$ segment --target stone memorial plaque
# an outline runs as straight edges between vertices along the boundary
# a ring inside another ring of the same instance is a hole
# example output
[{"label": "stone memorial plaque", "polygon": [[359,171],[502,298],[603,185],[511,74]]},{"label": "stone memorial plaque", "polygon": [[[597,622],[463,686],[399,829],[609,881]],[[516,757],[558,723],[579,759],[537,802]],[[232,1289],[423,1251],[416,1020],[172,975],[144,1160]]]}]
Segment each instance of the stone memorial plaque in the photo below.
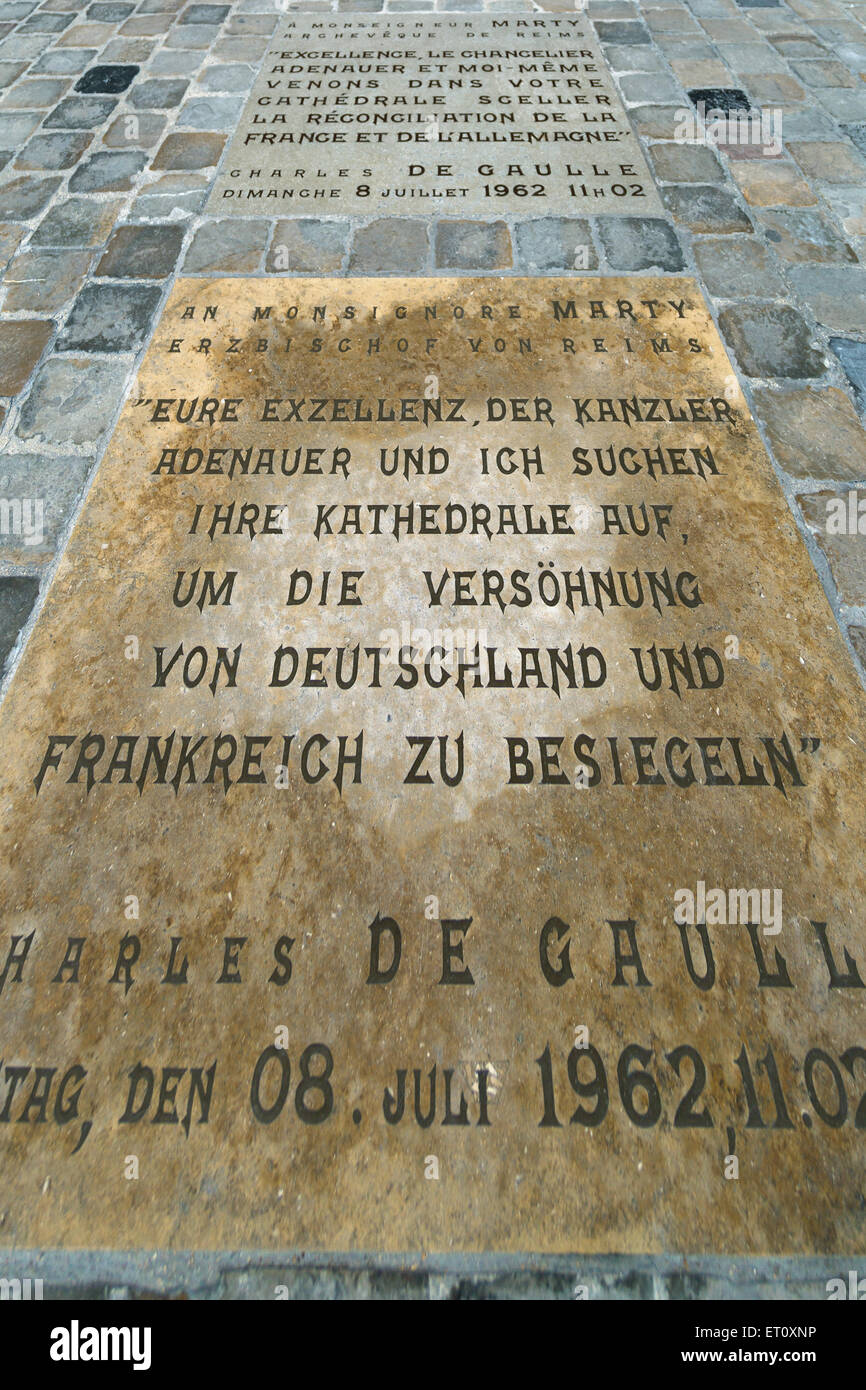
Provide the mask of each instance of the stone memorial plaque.
[{"label": "stone memorial plaque", "polygon": [[0,936],[0,1231],[11,1247],[240,1248],[403,1251],[833,1253],[866,1251],[866,933],[863,920],[864,696],[705,304],[693,280],[680,278],[177,281],[2,709],[2,932]]},{"label": "stone memorial plaque", "polygon": [[335,214],[458,217],[468,214],[653,214],[661,211],[655,187],[594,34],[584,16],[436,15],[361,18],[304,16],[284,20],[270,46],[209,200],[210,212],[255,215],[264,211],[321,216]]}]

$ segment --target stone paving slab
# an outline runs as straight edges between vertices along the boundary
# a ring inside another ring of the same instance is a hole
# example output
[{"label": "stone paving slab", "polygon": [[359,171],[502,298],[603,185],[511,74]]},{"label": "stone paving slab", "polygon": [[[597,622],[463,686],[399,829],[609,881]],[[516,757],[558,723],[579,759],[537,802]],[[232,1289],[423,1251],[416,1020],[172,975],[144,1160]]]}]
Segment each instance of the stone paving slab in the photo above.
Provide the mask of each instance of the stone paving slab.
[{"label": "stone paving slab", "polygon": [[[237,219],[237,232],[206,201],[226,163],[233,111],[251,94],[275,27],[288,14],[309,25],[335,22],[353,8],[365,15],[482,13],[481,4],[434,4],[432,0],[373,0],[355,7],[323,1],[277,7],[266,0],[238,0],[192,22],[164,0],[81,7],[12,1],[0,10],[0,264],[6,271],[0,315],[0,468],[11,501],[42,499],[46,521],[37,556],[10,530],[0,536],[0,599],[8,638],[1,653],[7,686],[83,497],[174,276],[378,274],[431,275],[444,255],[454,262],[448,274],[661,273],[694,276],[705,293],[777,470],[778,478],[861,678],[866,678],[866,621],[857,538],[843,544],[826,533],[828,505],[865,491],[866,349],[860,280],[866,260],[866,190],[861,175],[866,152],[866,16],[862,3],[810,0],[748,5],[723,0],[671,0],[663,4],[592,3],[580,14],[603,54],[663,201],[655,216],[539,216],[536,210],[470,219],[455,233],[453,217],[395,218],[389,230],[373,215],[259,213]],[[740,92],[763,127],[754,138],[705,141],[687,119],[694,91],[717,87]],[[91,90],[90,72],[115,65],[138,69],[121,90]],[[488,0],[484,14],[562,14],[563,6]],[[151,243],[132,238],[135,225],[147,229]]]}]

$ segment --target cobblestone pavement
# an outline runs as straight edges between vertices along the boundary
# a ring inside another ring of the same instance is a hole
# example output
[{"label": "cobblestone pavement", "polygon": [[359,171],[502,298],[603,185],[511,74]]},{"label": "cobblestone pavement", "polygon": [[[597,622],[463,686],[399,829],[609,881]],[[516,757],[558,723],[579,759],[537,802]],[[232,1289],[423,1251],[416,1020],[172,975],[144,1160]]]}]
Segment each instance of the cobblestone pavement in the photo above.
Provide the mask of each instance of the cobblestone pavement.
[{"label": "cobblestone pavement", "polygon": [[[441,219],[304,216],[219,219],[202,211],[223,154],[281,13],[420,12],[574,12],[563,0],[339,0],[189,4],[182,0],[98,0],[86,7],[63,0],[0,2],[0,257],[0,499],[43,499],[44,537],[30,546],[5,515],[0,533],[0,656],[7,680],[175,275],[639,273],[654,270],[698,277],[733,357],[791,507],[862,677],[866,671],[866,567],[860,537],[826,535],[827,502],[866,484],[866,0],[591,0],[587,10],[661,190],[666,217]],[[677,139],[682,112],[712,95],[781,122],[783,145],[776,155],[737,144],[714,148]],[[587,246],[586,269],[573,270],[577,246]]]}]

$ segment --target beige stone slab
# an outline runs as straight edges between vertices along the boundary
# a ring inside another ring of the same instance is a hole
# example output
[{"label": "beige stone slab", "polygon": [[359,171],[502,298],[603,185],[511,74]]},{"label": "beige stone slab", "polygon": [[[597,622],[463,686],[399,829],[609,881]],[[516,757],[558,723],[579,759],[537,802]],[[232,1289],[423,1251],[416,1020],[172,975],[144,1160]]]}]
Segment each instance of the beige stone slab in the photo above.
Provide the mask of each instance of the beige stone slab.
[{"label": "beige stone slab", "polygon": [[[682,278],[177,281],[0,713],[0,979],[0,1233],[9,1246],[416,1251],[865,1252],[864,1096],[864,695],[697,284]],[[380,982],[370,976],[372,940],[381,941]]]},{"label": "beige stone slab", "polygon": [[462,216],[468,214],[660,214],[658,195],[603,55],[585,16],[439,15],[284,17],[266,54],[211,195],[208,209],[215,214],[315,214]]}]

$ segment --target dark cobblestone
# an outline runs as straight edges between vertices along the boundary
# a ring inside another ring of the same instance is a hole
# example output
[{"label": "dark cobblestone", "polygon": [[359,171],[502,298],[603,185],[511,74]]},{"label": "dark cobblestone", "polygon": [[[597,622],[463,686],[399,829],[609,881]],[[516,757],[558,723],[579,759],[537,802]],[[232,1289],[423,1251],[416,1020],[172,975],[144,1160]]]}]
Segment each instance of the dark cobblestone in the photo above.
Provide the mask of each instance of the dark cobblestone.
[{"label": "dark cobblestone", "polygon": [[143,279],[163,279],[172,272],[179,257],[183,236],[183,230],[177,226],[155,227],[140,225],[125,225],[115,229],[94,272],[97,277]]},{"label": "dark cobblestone", "polygon": [[99,93],[108,94],[116,94],[126,91],[140,70],[137,65],[120,65],[100,64],[86,71],[75,85],[75,90],[80,93],[93,94]]},{"label": "dark cobblestone", "polygon": [[69,189],[71,193],[125,191],[132,189],[137,175],[147,166],[147,157],[143,152],[136,150],[100,151],[87,158],[76,170],[69,180]]},{"label": "dark cobblestone", "polygon": [[86,286],[74,303],[57,345],[58,353],[75,352],[120,353],[138,350],[150,330],[161,293],[160,287],[135,283],[127,285],[101,284],[94,283]]},{"label": "dark cobblestone", "polygon": [[0,663],[5,667],[8,657],[29,617],[39,593],[39,579],[24,577],[0,577]]}]

